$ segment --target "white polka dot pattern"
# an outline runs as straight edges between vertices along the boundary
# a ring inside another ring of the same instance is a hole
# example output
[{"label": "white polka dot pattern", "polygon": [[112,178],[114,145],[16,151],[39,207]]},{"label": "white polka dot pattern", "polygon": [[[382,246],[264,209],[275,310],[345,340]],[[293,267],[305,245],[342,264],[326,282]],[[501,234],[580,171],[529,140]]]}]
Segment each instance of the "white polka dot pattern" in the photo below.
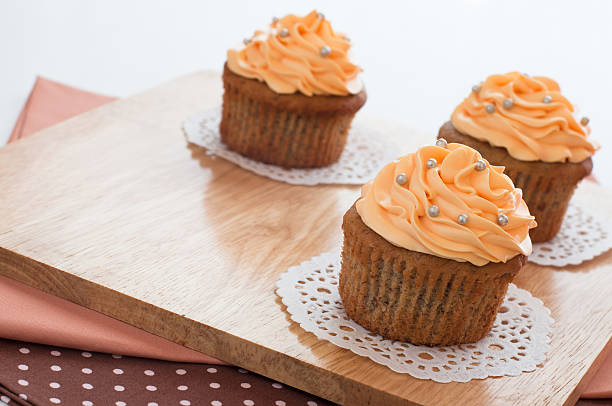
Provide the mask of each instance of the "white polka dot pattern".
[{"label": "white polka dot pattern", "polygon": [[[198,405],[223,406],[233,405],[256,406],[264,405],[283,406],[291,405],[314,406],[330,406],[329,402],[316,402],[308,399],[308,395],[239,368],[231,367],[173,363],[73,350],[51,348],[35,344],[27,345],[14,343],[12,348],[13,360],[9,369],[13,377],[11,381],[5,380],[0,367],[0,385],[10,381],[14,387],[19,387],[23,393],[19,396],[33,404],[97,406],[104,405],[127,406],[138,405],[157,406],[169,404],[185,406]],[[0,406],[12,405],[10,398],[0,394]],[[4,340],[0,339],[0,359],[5,359],[3,351]]]}]

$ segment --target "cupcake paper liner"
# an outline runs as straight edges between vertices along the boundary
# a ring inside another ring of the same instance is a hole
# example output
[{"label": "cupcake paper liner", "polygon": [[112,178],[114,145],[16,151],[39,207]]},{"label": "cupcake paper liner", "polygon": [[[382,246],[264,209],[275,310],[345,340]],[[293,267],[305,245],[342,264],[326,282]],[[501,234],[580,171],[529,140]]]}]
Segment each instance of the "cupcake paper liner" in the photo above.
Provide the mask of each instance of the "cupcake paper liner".
[{"label": "cupcake paper liner", "polygon": [[466,262],[461,262],[412,251],[392,245],[366,226],[353,206],[343,218],[344,240],[339,290],[347,314],[361,325],[387,338],[430,346],[459,344],[475,342],[487,334],[491,327],[509,284],[520,270],[525,261],[525,256],[518,255],[506,263],[492,263],[479,267]]}]

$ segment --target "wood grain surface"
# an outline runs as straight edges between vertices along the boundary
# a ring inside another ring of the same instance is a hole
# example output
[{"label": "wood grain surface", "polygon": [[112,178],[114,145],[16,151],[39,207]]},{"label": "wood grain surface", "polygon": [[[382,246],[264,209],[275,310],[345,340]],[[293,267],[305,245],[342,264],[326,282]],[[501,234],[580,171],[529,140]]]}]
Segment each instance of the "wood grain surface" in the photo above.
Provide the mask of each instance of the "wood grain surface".
[{"label": "wood grain surface", "polygon": [[[358,186],[293,186],[260,177],[185,144],[180,124],[187,115],[220,103],[221,85],[218,73],[206,72],[186,76],[141,94],[102,107],[0,149],[0,273],[171,340],[312,393],[345,405],[573,405],[605,354],[612,332],[612,252],[584,264],[560,269],[527,265],[515,283],[543,300],[556,320],[551,353],[541,369],[515,377],[492,378],[464,383],[439,384],[398,373],[317,338],[290,321],[274,291],[274,283],[287,268],[320,253],[341,247],[341,216],[359,194]],[[597,207],[601,216],[611,218],[612,191],[584,183],[576,196]],[[360,116],[385,129],[409,152],[413,147],[433,140],[433,135],[405,138],[400,126]]]}]

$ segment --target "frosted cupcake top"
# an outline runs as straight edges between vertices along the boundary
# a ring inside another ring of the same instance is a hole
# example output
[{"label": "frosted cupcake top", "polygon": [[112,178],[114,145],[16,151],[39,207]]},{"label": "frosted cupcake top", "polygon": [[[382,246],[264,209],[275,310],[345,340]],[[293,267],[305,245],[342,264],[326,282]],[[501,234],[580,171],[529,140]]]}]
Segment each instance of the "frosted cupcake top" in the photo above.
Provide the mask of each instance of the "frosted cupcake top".
[{"label": "frosted cupcake top", "polygon": [[255,31],[254,35],[244,41],[244,45],[238,48],[227,50],[227,65],[232,72],[241,76],[265,82],[275,93],[290,94],[298,92],[308,96],[317,95],[346,95],[359,93],[363,87],[358,75],[362,69],[349,60],[348,52],[351,45],[349,39],[343,35],[334,32],[329,21],[320,13],[314,11],[303,17],[288,15],[280,19],[274,19],[268,29]]},{"label": "frosted cupcake top", "polygon": [[356,202],[357,211],[366,225],[392,244],[406,249],[481,266],[491,262],[505,262],[519,254],[530,255],[532,248],[529,232],[536,224],[522,198],[522,190],[514,187],[510,178],[503,173],[503,167],[490,165],[477,151],[465,145],[453,143],[446,145],[445,140],[438,140],[437,146],[425,146],[386,165],[373,180],[363,186],[361,198]]},{"label": "frosted cupcake top", "polygon": [[452,124],[459,131],[482,141],[486,141],[495,146],[505,147],[510,155],[518,160],[529,161],[560,162],[580,162],[589,157],[600,147],[589,139],[588,119],[584,118],[579,122],[573,117],[574,107],[561,93],[559,85],[554,81],[546,77],[533,77],[517,72],[512,72],[507,74],[490,76],[482,83],[473,87],[471,94],[456,108],[451,117]]}]

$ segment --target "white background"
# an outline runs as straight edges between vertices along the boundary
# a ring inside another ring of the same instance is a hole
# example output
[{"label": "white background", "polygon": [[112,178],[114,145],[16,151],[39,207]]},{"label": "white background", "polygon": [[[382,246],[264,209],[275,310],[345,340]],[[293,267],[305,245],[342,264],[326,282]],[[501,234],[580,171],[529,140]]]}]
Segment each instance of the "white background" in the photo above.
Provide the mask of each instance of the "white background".
[{"label": "white background", "polygon": [[203,69],[221,70],[227,49],[270,21],[272,17],[289,13],[304,14],[314,8],[326,14],[336,30],[347,33],[353,39],[355,60],[366,70],[363,76],[369,95],[364,111],[400,121],[434,135],[456,106],[468,93],[471,86],[490,74],[518,70],[535,75],[548,75],[559,82],[565,95],[579,107],[581,113],[591,118],[593,135],[604,147],[595,157],[595,174],[606,186],[612,186],[612,142],[607,142],[612,131],[612,1],[481,1],[477,0],[401,2],[381,1],[360,2],[354,1],[169,1],[164,2],[112,0],[94,2],[77,0],[34,1],[0,0],[0,145],[7,138],[37,74],[92,91],[117,96],[127,96],[183,74]]}]

